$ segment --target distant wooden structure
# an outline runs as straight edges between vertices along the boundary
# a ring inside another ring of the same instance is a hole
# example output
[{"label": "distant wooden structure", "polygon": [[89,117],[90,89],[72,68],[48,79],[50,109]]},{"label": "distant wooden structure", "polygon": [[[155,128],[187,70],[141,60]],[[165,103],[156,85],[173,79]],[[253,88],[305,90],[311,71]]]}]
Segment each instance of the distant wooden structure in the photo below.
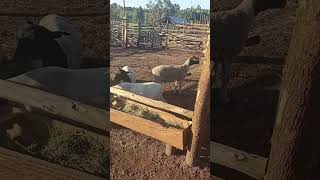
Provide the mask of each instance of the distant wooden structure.
[{"label": "distant wooden structure", "polygon": [[132,24],[127,22],[127,19],[117,19],[111,18],[110,21],[111,28],[110,33],[112,46],[135,47],[162,48],[173,48],[177,47],[184,48],[196,49],[201,51],[203,47],[203,42],[207,37],[209,28],[209,24],[189,24],[184,21],[186,20],[170,17],[165,18],[167,19],[162,19],[162,22],[171,24],[172,25],[164,24],[157,26],[146,26],[139,24]]}]

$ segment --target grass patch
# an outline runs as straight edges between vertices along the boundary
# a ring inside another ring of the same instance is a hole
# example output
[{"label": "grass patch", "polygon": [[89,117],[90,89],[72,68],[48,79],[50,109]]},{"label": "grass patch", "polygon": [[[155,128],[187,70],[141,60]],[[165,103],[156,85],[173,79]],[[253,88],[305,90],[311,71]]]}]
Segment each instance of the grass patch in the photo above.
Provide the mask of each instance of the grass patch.
[{"label": "grass patch", "polygon": [[130,104],[126,104],[121,110],[126,113],[140,117],[156,122],[164,126],[165,127],[173,127],[179,129],[184,129],[174,124],[170,124],[168,123],[163,119],[159,116],[159,114],[140,107],[136,105]]},{"label": "grass patch", "polygon": [[47,160],[56,163],[60,164],[64,166],[76,169],[107,178],[109,166],[109,161],[108,152],[105,146],[92,137],[83,132],[76,131],[76,132],[59,133],[52,137],[48,140],[48,144],[42,147],[40,151],[41,156]]}]

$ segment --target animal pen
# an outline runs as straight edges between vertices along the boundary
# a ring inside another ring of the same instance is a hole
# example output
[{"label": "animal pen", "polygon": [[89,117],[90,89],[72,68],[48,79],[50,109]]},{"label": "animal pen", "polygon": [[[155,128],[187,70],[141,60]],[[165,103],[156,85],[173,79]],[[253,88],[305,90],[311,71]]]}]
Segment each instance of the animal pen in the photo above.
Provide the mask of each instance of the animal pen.
[{"label": "animal pen", "polygon": [[[208,99],[210,99],[209,95],[210,91],[209,84],[210,78],[210,49],[204,47],[210,47],[210,42],[205,39],[209,39],[208,32],[203,37],[200,48],[196,45],[191,46],[199,49],[205,49],[205,56],[197,92],[197,98],[194,111],[191,111],[177,106],[143,97],[129,92],[110,87],[111,94],[118,95],[123,103],[122,106],[129,105],[135,105],[152,112],[157,113],[162,120],[162,122],[152,120],[132,115],[113,108],[110,111],[110,121],[148,136],[156,139],[166,144],[166,154],[172,154],[174,149],[187,150],[186,162],[191,166],[196,165],[199,158],[200,141],[199,137],[206,137],[201,134],[206,130],[206,125],[205,121],[210,118],[208,116],[210,110],[208,109],[209,105]],[[235,170],[257,179],[263,179],[267,162],[267,158],[245,152],[210,140],[210,162],[224,166]],[[169,46],[164,43],[167,41],[161,41],[165,48]],[[191,31],[193,27],[187,26],[187,30]],[[171,43],[171,47],[176,47],[176,43]],[[180,42],[181,48],[186,47]],[[183,34],[178,32],[177,31],[175,35]],[[126,40],[122,41],[120,37],[120,42],[126,42]],[[176,28],[181,27],[181,31],[183,26],[177,26]],[[170,29],[172,33],[175,30]],[[203,47],[204,43],[207,46]],[[171,37],[168,35],[164,37]]]},{"label": "animal pen", "polygon": [[[97,108],[60,96],[27,86],[5,80],[0,80],[0,120],[1,126],[18,120],[23,121],[27,124],[31,123],[32,121],[36,123],[45,122],[48,127],[49,132],[54,130],[63,128],[70,129],[75,129],[80,131],[84,130],[91,134],[98,139],[109,140],[109,134],[107,118],[110,114],[105,110]],[[0,156],[1,162],[0,168],[2,172],[1,177],[5,179],[30,179],[30,177],[34,179],[90,179],[101,180],[105,178],[85,172],[65,167],[61,165],[41,159],[35,156],[31,152],[26,149],[27,154],[1,147],[0,150]],[[39,134],[47,140],[52,137],[47,137],[43,134]],[[36,127],[32,127],[32,133],[36,131]],[[15,139],[11,139],[17,144],[22,147]]]},{"label": "animal pen", "polygon": [[202,49],[209,29],[209,24],[189,24],[169,26],[165,25],[151,26],[147,26],[139,24],[134,24],[128,23],[128,19],[116,19],[110,18],[110,29],[111,45],[115,46],[120,45],[127,47],[136,47],[159,48],[163,47],[168,48],[177,47],[188,48],[196,50]]},{"label": "animal pen", "polygon": [[[194,166],[193,159],[197,160],[197,153],[199,148],[199,144],[194,144],[190,149],[191,142],[198,141],[197,137],[195,134],[199,133],[199,130],[193,128],[199,126],[205,117],[197,115],[203,113],[208,117],[209,110],[208,105],[209,101],[207,97],[209,93],[210,66],[209,63],[210,52],[209,50],[204,61],[203,68],[205,72],[201,75],[205,83],[199,83],[198,93],[195,113],[192,111],[164,102],[148,98],[123,90],[112,87],[110,87],[110,93],[116,96],[111,101],[110,118],[111,122],[122,126],[156,139],[166,144],[166,154],[171,155],[175,149],[184,150],[190,150],[189,156],[191,160],[189,164]],[[145,109],[158,115],[160,120],[148,119],[145,117],[138,116],[127,113],[123,110],[126,105],[133,105],[142,109]],[[206,37],[208,37],[208,33],[207,31]],[[118,108],[115,104],[119,105]],[[192,150],[196,148],[196,151]],[[197,140],[191,140],[192,139],[197,139]]]}]

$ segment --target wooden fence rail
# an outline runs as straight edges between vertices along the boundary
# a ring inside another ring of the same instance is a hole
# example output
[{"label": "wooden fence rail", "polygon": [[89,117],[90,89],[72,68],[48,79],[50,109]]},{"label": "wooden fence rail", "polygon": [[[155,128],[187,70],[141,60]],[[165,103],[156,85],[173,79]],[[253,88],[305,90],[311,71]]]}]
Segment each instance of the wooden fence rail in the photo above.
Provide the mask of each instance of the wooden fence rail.
[{"label": "wooden fence rail", "polygon": [[202,47],[205,42],[207,35],[208,35],[209,25],[203,25],[197,24],[189,25],[176,25],[169,28],[164,28],[159,26],[155,27],[149,26],[144,26],[137,24],[132,24],[128,23],[126,19],[122,19],[118,20],[114,19],[110,19],[111,23],[111,45],[117,45],[139,47],[154,47],[152,48],[164,47],[168,48],[175,47],[179,47],[190,48],[198,50],[202,50]]}]

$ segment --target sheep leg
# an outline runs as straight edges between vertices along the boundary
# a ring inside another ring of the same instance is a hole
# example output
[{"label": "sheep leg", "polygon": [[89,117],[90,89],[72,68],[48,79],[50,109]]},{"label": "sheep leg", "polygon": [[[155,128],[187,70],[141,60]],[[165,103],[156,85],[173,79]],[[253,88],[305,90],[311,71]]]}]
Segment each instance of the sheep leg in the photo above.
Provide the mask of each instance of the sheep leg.
[{"label": "sheep leg", "polygon": [[181,94],[181,81],[178,81],[178,89],[179,87],[178,91],[179,89],[179,94]]},{"label": "sheep leg", "polygon": [[226,58],[222,63],[223,82],[222,83],[222,97],[223,103],[227,104],[228,103],[230,102],[230,97],[228,96],[229,82],[231,75],[231,66],[232,58]]},{"label": "sheep leg", "polygon": [[174,93],[178,92],[177,91],[178,81],[175,81],[174,88]]}]

